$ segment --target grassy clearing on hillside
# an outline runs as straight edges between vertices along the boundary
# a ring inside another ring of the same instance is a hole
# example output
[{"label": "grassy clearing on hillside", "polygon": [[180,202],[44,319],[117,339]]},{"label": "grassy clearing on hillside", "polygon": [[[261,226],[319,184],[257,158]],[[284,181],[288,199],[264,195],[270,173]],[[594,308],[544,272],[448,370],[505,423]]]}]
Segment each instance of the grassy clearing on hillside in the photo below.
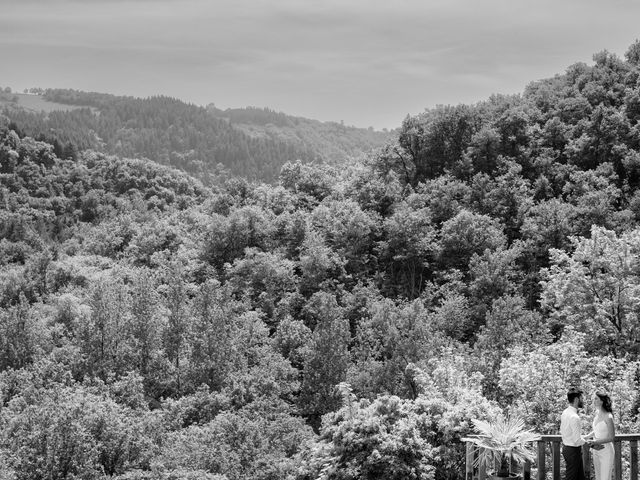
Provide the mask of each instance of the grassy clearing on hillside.
[{"label": "grassy clearing on hillside", "polygon": [[[40,95],[15,93],[12,95],[18,98],[17,106],[19,106],[27,110],[38,112],[43,111],[47,113],[54,111],[67,111],[83,107],[72,105],[67,105],[59,103],[47,101]],[[5,101],[0,101],[0,105],[5,105],[10,103]]]}]

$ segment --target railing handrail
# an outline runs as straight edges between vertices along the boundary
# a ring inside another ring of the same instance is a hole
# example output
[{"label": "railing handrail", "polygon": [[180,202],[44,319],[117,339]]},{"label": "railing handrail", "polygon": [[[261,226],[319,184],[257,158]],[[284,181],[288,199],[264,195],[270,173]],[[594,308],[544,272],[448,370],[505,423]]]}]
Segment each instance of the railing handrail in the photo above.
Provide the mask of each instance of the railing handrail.
[{"label": "railing handrail", "polygon": [[[640,434],[617,434],[614,438],[614,442],[619,441],[640,441]],[[539,441],[552,442],[561,441],[561,435],[540,435]]]},{"label": "railing handrail", "polygon": [[[537,441],[536,474],[537,480],[546,480],[547,464],[547,454],[551,453],[551,479],[560,480],[561,476],[561,456],[562,439],[561,435],[540,435]],[[640,480],[640,470],[639,451],[640,433],[615,435],[613,442],[614,450],[614,466],[613,479],[622,480],[623,467],[622,458],[622,443],[628,443],[628,473],[630,480]],[[487,474],[483,463],[476,467],[476,462],[482,448],[475,448],[471,442],[467,442],[465,480],[486,480]],[[583,445],[582,450],[583,462],[585,469],[585,475],[588,480],[591,476],[591,454],[590,449],[587,445]],[[522,480],[531,480],[532,464],[528,461],[522,465]]]}]

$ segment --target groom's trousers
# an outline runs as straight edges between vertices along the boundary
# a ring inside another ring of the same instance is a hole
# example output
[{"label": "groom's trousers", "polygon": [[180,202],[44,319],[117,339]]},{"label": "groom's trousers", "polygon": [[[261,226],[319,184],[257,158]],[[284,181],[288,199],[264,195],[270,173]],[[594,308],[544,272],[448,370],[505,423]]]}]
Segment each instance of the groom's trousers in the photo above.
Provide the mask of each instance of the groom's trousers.
[{"label": "groom's trousers", "polygon": [[566,480],[585,480],[585,476],[582,457],[582,447],[563,446],[562,452],[566,465]]}]

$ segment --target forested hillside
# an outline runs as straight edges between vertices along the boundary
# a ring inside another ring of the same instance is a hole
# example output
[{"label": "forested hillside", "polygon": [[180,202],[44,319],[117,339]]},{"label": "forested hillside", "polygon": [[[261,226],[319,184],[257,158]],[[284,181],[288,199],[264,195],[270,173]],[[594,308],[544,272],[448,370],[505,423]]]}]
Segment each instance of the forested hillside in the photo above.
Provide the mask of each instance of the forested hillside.
[{"label": "forested hillside", "polygon": [[335,165],[344,164],[346,158],[363,156],[362,154],[383,146],[394,138],[396,134],[385,129],[381,132],[374,130],[371,126],[367,129],[345,126],[343,122],[325,122],[290,116],[264,108],[252,108],[219,110],[213,105],[209,105],[206,109],[216,117],[225,119],[251,137],[272,139],[301,146],[305,145],[313,151],[318,152],[323,162]]},{"label": "forested hillside", "polygon": [[[595,55],[593,64],[575,64],[556,77],[530,84],[520,96],[496,95],[475,105],[442,106],[405,119],[395,140],[364,159],[339,166],[284,162],[274,185],[231,177],[218,187],[206,186],[177,170],[144,159],[132,160],[87,149],[68,156],[56,154],[56,145],[31,138],[42,117],[21,114],[1,120],[0,139],[0,479],[263,479],[456,479],[464,476],[465,448],[461,438],[473,433],[471,419],[492,419],[501,413],[522,414],[529,428],[541,433],[557,433],[567,385],[579,385],[590,395],[598,386],[612,393],[617,433],[640,432],[640,41],[621,59],[604,51]],[[130,113],[131,119],[171,123],[151,111]],[[86,109],[74,113],[91,124],[103,118]]]},{"label": "forested hillside", "polygon": [[[145,158],[183,170],[208,184],[214,183],[227,176],[238,176],[268,182],[276,180],[281,167],[288,161],[345,163],[352,156],[358,156],[383,144],[392,137],[389,133],[351,127],[329,122],[325,123],[294,117],[262,109],[241,109],[221,111],[212,107],[206,109],[167,97],[153,97],[145,99],[59,89],[37,89],[42,99],[54,105],[83,107],[74,109],[63,108],[47,112],[21,107],[26,97],[5,93],[0,100],[4,113],[11,118],[13,130],[53,144],[56,155],[63,158],[72,157],[79,151],[89,149],[124,157]],[[264,121],[267,114],[278,119],[275,125]],[[233,125],[238,118],[244,123],[240,126]]]}]

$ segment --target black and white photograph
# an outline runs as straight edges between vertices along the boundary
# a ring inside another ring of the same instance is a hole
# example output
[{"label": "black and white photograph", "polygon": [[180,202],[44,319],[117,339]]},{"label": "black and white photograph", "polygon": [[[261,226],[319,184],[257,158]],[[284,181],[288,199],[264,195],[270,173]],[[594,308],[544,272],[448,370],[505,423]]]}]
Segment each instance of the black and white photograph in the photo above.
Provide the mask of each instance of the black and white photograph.
[{"label": "black and white photograph", "polygon": [[640,404],[640,0],[617,0],[1,0],[0,5],[0,480],[639,480]]}]

